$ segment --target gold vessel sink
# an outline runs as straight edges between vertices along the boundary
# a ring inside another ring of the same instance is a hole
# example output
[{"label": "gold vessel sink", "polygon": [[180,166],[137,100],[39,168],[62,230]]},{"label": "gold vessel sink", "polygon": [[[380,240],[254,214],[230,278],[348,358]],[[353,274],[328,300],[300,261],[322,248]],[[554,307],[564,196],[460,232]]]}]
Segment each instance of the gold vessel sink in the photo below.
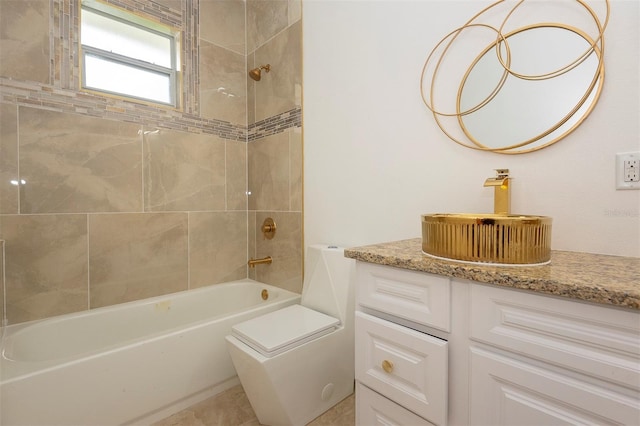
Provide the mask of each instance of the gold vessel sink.
[{"label": "gold vessel sink", "polygon": [[534,265],[545,264],[550,261],[551,224],[552,218],[545,216],[539,216],[504,214],[422,214],[422,249],[425,254],[443,259],[479,263],[514,265]]}]

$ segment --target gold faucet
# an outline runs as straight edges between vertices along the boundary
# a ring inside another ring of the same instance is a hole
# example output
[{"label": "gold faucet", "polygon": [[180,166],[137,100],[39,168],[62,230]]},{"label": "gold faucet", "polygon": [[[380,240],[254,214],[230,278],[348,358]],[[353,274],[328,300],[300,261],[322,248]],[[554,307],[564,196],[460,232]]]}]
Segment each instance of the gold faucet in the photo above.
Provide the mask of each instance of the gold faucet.
[{"label": "gold faucet", "polygon": [[496,177],[488,178],[483,185],[486,187],[494,187],[494,214],[506,215],[510,214],[511,209],[510,202],[510,184],[509,169],[496,169]]},{"label": "gold faucet", "polygon": [[248,266],[253,269],[256,265],[261,264],[271,264],[273,260],[271,256],[268,256],[263,258],[257,259],[250,259],[248,262]]}]

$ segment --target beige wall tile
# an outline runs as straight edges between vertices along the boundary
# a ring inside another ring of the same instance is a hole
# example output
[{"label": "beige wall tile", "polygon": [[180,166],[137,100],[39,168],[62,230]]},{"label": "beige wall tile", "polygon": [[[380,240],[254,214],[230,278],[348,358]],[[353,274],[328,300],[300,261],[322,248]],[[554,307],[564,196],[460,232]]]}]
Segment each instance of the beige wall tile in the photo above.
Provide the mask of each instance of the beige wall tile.
[{"label": "beige wall tile", "polygon": [[244,55],[246,46],[245,39],[245,2],[241,0],[201,0],[199,9],[200,15],[200,38],[207,41],[235,52]]},{"label": "beige wall tile", "polygon": [[258,121],[290,110],[300,105],[300,89],[302,82],[302,28],[301,21],[299,21],[259,48],[255,53],[255,63],[270,63],[272,67],[271,72],[255,86],[255,101],[256,105],[255,120]]},{"label": "beige wall tile", "polygon": [[290,144],[290,211],[302,211],[303,205],[303,157],[302,130],[299,128],[293,128],[288,132]]},{"label": "beige wall tile", "polygon": [[249,197],[249,210],[289,210],[289,180],[290,176],[289,167],[289,138],[287,133],[281,133],[266,137],[248,144],[248,188],[251,193]]},{"label": "beige wall tile", "polygon": [[[17,264],[8,265],[7,315],[12,323],[144,298],[188,288],[188,243],[192,243],[192,287],[247,276],[247,251],[260,258],[265,244],[255,225],[263,220],[263,212],[247,211],[248,169],[255,185],[252,209],[298,212],[302,205],[301,159],[302,141],[295,131],[273,136],[249,144],[163,129],[156,141],[152,136],[143,141],[139,125],[74,114],[0,104],[0,210],[0,231],[17,228],[9,233],[13,242],[19,241],[19,253],[35,252],[35,256],[21,256]],[[244,36],[243,0],[200,0],[200,93],[201,117],[245,125],[291,109],[288,105],[299,105],[300,72],[295,70],[301,55],[301,30],[288,28],[286,24],[299,21],[299,0],[250,0],[246,7],[249,32]],[[0,0],[0,74],[21,81],[49,82],[49,0]],[[281,256],[274,268],[248,271],[250,277],[279,281],[279,286],[301,289],[301,213],[295,226],[288,212],[283,214],[279,237],[299,228],[299,268],[295,264],[289,236],[270,245]],[[264,73],[260,83],[249,80],[247,70],[268,62],[279,72]],[[3,187],[19,169],[27,184],[20,189]],[[185,0],[157,0],[161,4],[183,11]],[[64,108],[85,107],[84,100],[70,96]],[[223,267],[212,270],[211,256],[222,260]],[[63,96],[45,90],[39,100]],[[181,211],[173,213],[142,213],[146,211]],[[92,284],[87,294],[87,276]],[[88,215],[54,213],[97,213]],[[258,53],[255,48],[267,43]]]},{"label": "beige wall tile", "polygon": [[21,178],[26,180],[26,185],[21,186],[20,203],[21,213],[90,212],[142,211],[142,180],[141,175],[142,151],[138,125],[84,116],[19,107],[19,142],[20,172]]},{"label": "beige wall tile", "polygon": [[50,72],[49,68],[50,54],[49,31],[49,0],[0,0],[0,76],[15,78],[22,80],[44,83],[50,83]]},{"label": "beige wall tile", "polygon": [[194,288],[241,279],[247,277],[247,212],[193,212],[189,214],[189,230],[190,288]]},{"label": "beige wall tile", "polygon": [[288,0],[288,21],[289,25],[291,25],[298,21],[302,19],[302,0]]},{"label": "beige wall tile", "polygon": [[[4,326],[5,299],[4,296],[5,291],[4,272],[4,241],[0,241],[0,323],[0,328]],[[1,227],[2,218],[0,216],[0,229]]]},{"label": "beige wall tile", "polygon": [[144,177],[145,211],[174,211],[225,210],[225,141],[212,135],[164,130],[145,132],[144,141]]},{"label": "beige wall tile", "polygon": [[213,118],[237,124],[246,125],[246,81],[245,56],[228,50],[205,41],[201,39],[199,52],[200,64],[200,92],[201,118]]},{"label": "beige wall tile", "polygon": [[87,278],[87,215],[7,215],[0,217],[0,239],[6,240],[5,251],[6,301],[8,321],[12,324],[88,309],[87,298],[88,285]]},{"label": "beige wall tile", "polygon": [[187,240],[188,224],[187,213],[140,213],[138,214],[101,214],[89,216],[89,236],[90,307],[93,308],[131,301],[179,291],[186,290],[188,277]]},{"label": "beige wall tile", "polygon": [[19,180],[18,169],[18,143],[17,120],[17,106],[8,104],[0,104],[0,214],[18,213],[18,204],[19,190],[18,186],[10,182]]},{"label": "beige wall tile", "polygon": [[[248,258],[256,258],[256,239],[257,235],[256,222],[256,211],[248,211],[248,251]],[[255,268],[248,268],[248,277],[255,280],[256,278],[256,273]],[[260,237],[262,238],[262,234]]]},{"label": "beige wall tile", "polygon": [[252,52],[268,40],[286,28],[288,24],[288,0],[247,0],[247,53]]},{"label": "beige wall tile", "polygon": [[247,54],[247,73],[246,77],[247,93],[247,126],[254,124],[256,120],[255,117],[255,85],[259,83],[250,78],[248,72],[253,69],[262,65],[267,65],[265,64],[255,64],[255,53]]},{"label": "beige wall tile", "polygon": [[[258,281],[296,292],[301,293],[302,289],[302,214],[295,212],[256,212],[256,257],[272,256],[274,262],[269,265],[257,265],[255,269],[256,277]],[[272,240],[265,239],[259,234],[261,225],[266,217],[272,217],[276,223],[278,229],[275,236]]]},{"label": "beige wall tile", "polygon": [[247,143],[243,142],[226,141],[226,183],[227,203],[226,210],[247,210],[247,152]]}]

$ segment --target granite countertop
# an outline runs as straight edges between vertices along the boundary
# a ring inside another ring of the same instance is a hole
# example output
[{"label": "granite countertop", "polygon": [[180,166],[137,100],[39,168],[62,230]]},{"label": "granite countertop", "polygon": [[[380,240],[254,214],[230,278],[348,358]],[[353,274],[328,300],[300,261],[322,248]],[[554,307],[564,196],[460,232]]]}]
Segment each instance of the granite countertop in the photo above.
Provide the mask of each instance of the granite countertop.
[{"label": "granite countertop", "polygon": [[345,256],[359,261],[436,274],[479,282],[561,296],[596,303],[613,305],[640,310],[640,258],[615,256],[552,250],[550,264],[539,266],[496,266],[465,263],[435,259],[422,253],[421,238],[411,239],[346,249]]}]

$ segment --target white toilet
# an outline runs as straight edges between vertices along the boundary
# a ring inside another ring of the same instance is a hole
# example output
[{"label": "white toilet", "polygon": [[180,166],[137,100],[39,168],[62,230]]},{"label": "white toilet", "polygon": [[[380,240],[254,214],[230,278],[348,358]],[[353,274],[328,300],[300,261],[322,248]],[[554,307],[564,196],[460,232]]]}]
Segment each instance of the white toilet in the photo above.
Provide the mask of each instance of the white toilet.
[{"label": "white toilet", "polygon": [[307,251],[301,305],[293,305],[238,324],[232,328],[232,335],[226,337],[229,353],[246,394],[260,422],[266,425],[305,425],[352,393],[354,389],[354,300],[353,275],[355,271],[355,261],[344,257],[344,250],[333,246],[309,246]]}]

